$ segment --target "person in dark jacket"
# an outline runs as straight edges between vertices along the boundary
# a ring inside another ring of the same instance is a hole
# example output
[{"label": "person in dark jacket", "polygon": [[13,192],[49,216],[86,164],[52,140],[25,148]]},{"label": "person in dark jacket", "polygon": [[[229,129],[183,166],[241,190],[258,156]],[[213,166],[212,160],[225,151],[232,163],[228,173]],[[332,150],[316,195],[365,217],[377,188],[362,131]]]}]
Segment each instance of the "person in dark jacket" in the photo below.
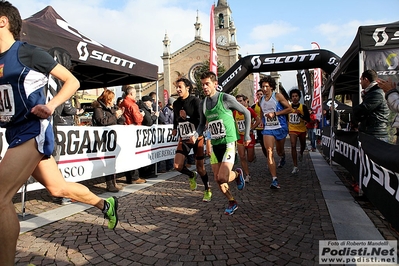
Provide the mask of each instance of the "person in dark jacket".
[{"label": "person in dark jacket", "polygon": [[[163,119],[165,124],[173,124],[174,114],[173,107],[173,103],[175,100],[175,98],[171,97],[168,100],[168,104],[163,108],[159,116],[163,115]],[[172,158],[164,161],[158,162],[157,167],[158,167],[158,171],[162,173],[165,172],[171,171],[174,167],[173,166],[174,158]]]},{"label": "person in dark jacket", "polygon": [[[93,126],[107,126],[121,124],[119,125],[124,125],[125,121],[123,114],[124,110],[116,108],[114,104],[115,94],[111,90],[105,89],[103,93],[98,97],[97,101],[94,101],[92,105],[93,105],[94,109],[92,118]],[[106,187],[107,191],[112,192],[118,192],[120,189],[116,185],[116,174],[112,174],[105,176],[106,183]]]},{"label": "person in dark jacket", "polygon": [[153,110],[152,98],[149,96],[143,96],[141,100],[141,101],[138,102],[138,104],[141,112],[142,110],[144,113],[142,124],[143,125],[147,126],[151,126],[156,123],[157,120],[159,116],[159,111]]},{"label": "person in dark jacket", "polygon": [[389,110],[385,97],[384,91],[378,86],[377,81],[378,77],[376,72],[371,69],[363,72],[360,78],[360,83],[363,89],[361,93],[362,99],[362,103],[353,107],[354,118],[359,124],[358,130],[366,134],[375,136],[377,138],[384,141],[388,141],[388,134],[387,129]]},{"label": "person in dark jacket", "polygon": [[72,104],[71,99],[69,99],[63,104],[63,108],[58,120],[53,122],[57,125],[67,126],[71,126],[75,125],[75,115],[79,115],[83,113],[84,111],[83,109],[79,109],[74,107]]},{"label": "person in dark jacket", "polygon": [[[151,126],[156,123],[159,116],[159,111],[155,111],[152,109],[153,103],[153,99],[149,96],[143,96],[141,100],[138,103],[140,110],[140,112],[144,112],[144,114],[142,124],[144,126]],[[139,174],[139,178],[147,178],[151,177],[155,175],[155,164],[153,164],[149,166],[145,166],[138,169]]]}]

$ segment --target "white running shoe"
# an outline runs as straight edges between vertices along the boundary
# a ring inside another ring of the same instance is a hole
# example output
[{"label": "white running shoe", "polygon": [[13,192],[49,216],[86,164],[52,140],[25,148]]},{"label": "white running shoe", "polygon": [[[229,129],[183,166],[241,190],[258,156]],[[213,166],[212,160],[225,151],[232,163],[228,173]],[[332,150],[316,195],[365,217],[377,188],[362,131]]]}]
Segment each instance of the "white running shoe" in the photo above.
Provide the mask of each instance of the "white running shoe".
[{"label": "white running shoe", "polygon": [[292,172],[290,173],[294,174],[297,174],[299,171],[298,167],[294,167]]}]

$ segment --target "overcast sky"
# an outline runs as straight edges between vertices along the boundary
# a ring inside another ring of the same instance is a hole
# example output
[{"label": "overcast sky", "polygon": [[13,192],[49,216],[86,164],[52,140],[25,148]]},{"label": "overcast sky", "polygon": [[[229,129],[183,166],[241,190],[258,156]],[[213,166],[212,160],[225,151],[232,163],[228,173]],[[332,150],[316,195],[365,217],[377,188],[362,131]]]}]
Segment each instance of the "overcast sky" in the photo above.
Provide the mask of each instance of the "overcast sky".
[{"label": "overcast sky", "polygon": [[[243,56],[251,54],[265,54],[270,53],[273,45],[276,53],[311,49],[311,42],[317,42],[322,49],[330,50],[339,56],[343,55],[353,41],[359,26],[387,23],[398,21],[399,0],[384,0],[380,1],[364,0],[343,0],[327,1],[305,0],[301,1],[293,0],[278,0],[274,1],[264,0],[232,0],[227,1],[232,11],[232,18],[237,29],[237,41],[240,47],[239,53]],[[33,1],[15,0],[11,1],[20,11],[22,18],[25,19],[49,5],[71,25],[82,33],[103,44],[128,55],[159,66],[159,70],[163,72],[161,56],[163,51],[163,39],[166,32],[171,40],[171,53],[193,40],[195,33],[194,24],[196,20],[197,12],[202,26],[202,36],[204,40],[209,41],[209,17],[211,5],[218,2],[211,0],[80,0],[37,0]],[[280,72],[283,85],[287,90],[296,85],[295,71]]]}]

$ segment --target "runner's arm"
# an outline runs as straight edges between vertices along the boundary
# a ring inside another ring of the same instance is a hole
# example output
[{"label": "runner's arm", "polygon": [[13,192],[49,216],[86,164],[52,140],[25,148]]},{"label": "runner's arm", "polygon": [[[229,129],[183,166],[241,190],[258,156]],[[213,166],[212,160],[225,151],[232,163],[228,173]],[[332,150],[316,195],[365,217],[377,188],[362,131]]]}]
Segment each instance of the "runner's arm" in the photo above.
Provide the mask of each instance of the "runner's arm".
[{"label": "runner's arm", "polygon": [[276,93],[276,98],[284,108],[284,109],[278,112],[276,112],[276,115],[284,115],[288,114],[292,112],[292,108],[289,103],[281,93]]}]

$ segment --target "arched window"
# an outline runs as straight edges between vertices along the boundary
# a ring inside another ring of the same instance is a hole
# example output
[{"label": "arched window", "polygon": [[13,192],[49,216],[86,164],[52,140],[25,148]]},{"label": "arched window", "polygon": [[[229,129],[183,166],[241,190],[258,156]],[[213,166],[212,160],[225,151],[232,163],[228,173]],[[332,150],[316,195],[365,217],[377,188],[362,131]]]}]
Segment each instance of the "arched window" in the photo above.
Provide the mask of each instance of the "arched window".
[{"label": "arched window", "polygon": [[218,22],[219,28],[224,28],[224,16],[221,12],[218,16]]}]

